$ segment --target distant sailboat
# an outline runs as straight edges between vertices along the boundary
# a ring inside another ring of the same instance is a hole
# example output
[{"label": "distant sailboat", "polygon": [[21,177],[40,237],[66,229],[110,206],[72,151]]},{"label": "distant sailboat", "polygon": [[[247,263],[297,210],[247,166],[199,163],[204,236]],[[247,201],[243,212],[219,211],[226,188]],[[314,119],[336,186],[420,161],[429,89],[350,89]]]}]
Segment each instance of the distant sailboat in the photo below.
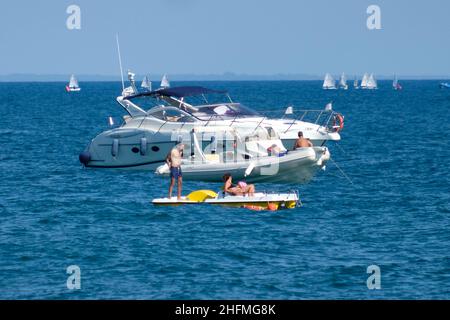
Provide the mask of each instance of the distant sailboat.
[{"label": "distant sailboat", "polygon": [[374,78],[374,74],[372,73],[369,78],[367,88],[370,89],[378,89],[378,87],[376,79]]},{"label": "distant sailboat", "polygon": [[401,90],[403,89],[398,80],[397,76],[395,75],[394,74],[393,86],[394,90]]},{"label": "distant sailboat", "polygon": [[76,92],[81,90],[81,89],[78,84],[78,82],[75,76],[72,74],[70,78],[69,84],[65,87],[67,92]]},{"label": "distant sailboat", "polygon": [[148,76],[145,76],[141,84],[141,88],[145,89],[143,90],[151,91],[152,89],[151,81],[149,80]]},{"label": "distant sailboat", "polygon": [[163,88],[168,88],[170,87],[170,83],[168,79],[166,74],[165,73],[161,81],[160,87]]},{"label": "distant sailboat", "polygon": [[359,89],[359,84],[358,79],[355,79],[353,85],[354,89]]},{"label": "distant sailboat", "polygon": [[347,77],[346,79],[345,73],[342,73],[342,74],[339,81],[339,88],[342,89],[347,90],[348,88],[347,81]]},{"label": "distant sailboat", "polygon": [[323,89],[326,90],[332,90],[337,89],[336,86],[336,84],[334,78],[330,75],[332,74],[327,73],[325,76],[325,78],[323,84]]},{"label": "distant sailboat", "polygon": [[365,73],[361,82],[361,89],[365,89],[370,90],[378,89],[377,85],[377,81],[375,79],[373,74],[371,74]]}]

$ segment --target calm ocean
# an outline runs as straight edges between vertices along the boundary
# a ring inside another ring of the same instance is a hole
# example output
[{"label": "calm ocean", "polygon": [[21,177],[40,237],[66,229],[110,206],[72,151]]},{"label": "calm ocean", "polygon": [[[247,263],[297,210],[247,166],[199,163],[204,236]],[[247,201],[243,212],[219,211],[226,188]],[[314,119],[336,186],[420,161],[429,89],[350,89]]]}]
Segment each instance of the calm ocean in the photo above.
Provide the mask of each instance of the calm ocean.
[{"label": "calm ocean", "polygon": [[[108,116],[120,117],[125,113],[114,100],[120,91],[120,83],[82,82],[81,78],[82,92],[68,95],[64,90],[65,83],[0,83],[0,299],[348,299],[450,299],[450,174],[447,166],[450,159],[450,90],[439,90],[437,81],[403,81],[404,91],[395,92],[388,81],[380,81],[378,91],[323,91],[319,81],[237,82],[188,82],[218,89],[228,89],[234,99],[260,111],[279,110],[281,115],[287,105],[293,104],[295,109],[320,109],[333,100],[334,110],[345,114],[345,126],[339,146],[329,145],[334,160],[352,180],[353,184],[346,180],[332,162],[308,185],[257,185],[263,189],[299,189],[304,206],[293,210],[274,212],[256,212],[239,209],[196,207],[159,208],[151,205],[149,200],[166,194],[168,182],[148,172],[82,169],[77,156],[94,136],[106,129]],[[66,286],[68,265],[78,265],[81,270],[81,289],[71,291]],[[378,265],[381,271],[381,290],[369,290],[366,284],[369,265]],[[218,189],[218,185],[185,181],[186,191],[202,188]]]}]

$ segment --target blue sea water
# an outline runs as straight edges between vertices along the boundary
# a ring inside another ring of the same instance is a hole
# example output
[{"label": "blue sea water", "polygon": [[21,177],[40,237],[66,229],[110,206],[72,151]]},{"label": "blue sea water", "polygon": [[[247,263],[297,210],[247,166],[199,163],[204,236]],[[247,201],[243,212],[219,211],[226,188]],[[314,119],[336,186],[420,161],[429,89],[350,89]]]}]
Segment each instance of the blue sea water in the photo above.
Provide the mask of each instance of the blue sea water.
[{"label": "blue sea water", "polygon": [[[330,143],[332,157],[353,182],[348,182],[332,162],[310,184],[297,186],[258,185],[258,188],[298,188],[304,207],[280,212],[256,212],[239,209],[208,207],[190,207],[162,208],[151,206],[150,199],[166,194],[167,181],[147,172],[83,169],[78,162],[78,155],[95,135],[106,129],[108,116],[121,117],[124,113],[114,100],[120,89],[120,83],[82,83],[82,92],[75,94],[66,94],[63,83],[0,83],[0,299],[450,299],[450,175],[449,170],[450,90],[440,90],[436,81],[403,81],[404,91],[393,92],[390,82],[381,81],[379,91],[322,91],[320,82],[250,82],[190,82],[229,91],[234,99],[261,111],[283,110],[290,103],[296,108],[321,108],[332,99],[335,110],[345,114],[345,127],[339,147]],[[379,265],[381,272],[381,290],[369,290],[366,286],[368,265]],[[78,265],[81,270],[81,290],[69,290],[66,285],[68,265]],[[185,182],[186,191],[212,186],[205,183]]]}]

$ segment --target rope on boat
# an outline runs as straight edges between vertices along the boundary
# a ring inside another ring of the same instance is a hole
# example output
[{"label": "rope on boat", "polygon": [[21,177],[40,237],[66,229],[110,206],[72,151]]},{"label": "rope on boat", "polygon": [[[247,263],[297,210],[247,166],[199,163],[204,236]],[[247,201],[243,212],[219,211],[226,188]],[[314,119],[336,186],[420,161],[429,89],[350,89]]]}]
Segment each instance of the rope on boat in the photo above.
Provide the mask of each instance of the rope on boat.
[{"label": "rope on boat", "polygon": [[330,158],[330,160],[337,168],[346,179],[353,185],[355,184],[353,182],[348,176],[332,158]]}]

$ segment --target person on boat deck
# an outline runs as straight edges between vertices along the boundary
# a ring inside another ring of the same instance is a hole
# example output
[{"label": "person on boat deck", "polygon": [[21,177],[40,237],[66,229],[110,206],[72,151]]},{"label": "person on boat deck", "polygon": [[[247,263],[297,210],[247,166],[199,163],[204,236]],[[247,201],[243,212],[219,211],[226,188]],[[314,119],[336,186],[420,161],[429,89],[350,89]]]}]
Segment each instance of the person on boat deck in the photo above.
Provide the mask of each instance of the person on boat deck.
[{"label": "person on boat deck", "polygon": [[308,147],[313,147],[313,145],[310,140],[303,137],[303,133],[304,132],[300,131],[298,133],[298,138],[295,143],[293,149]]},{"label": "person on boat deck", "polygon": [[181,199],[182,185],[182,179],[181,162],[183,154],[184,144],[178,144],[169,153],[166,158],[166,162],[170,169],[170,178],[171,178],[168,197],[171,199],[173,188],[175,183],[175,179],[177,179],[177,199],[179,200]]},{"label": "person on boat deck", "polygon": [[255,191],[255,186],[252,184],[247,185],[245,182],[240,181],[237,185],[233,185],[232,181],[232,177],[231,174],[226,173],[223,177],[224,185],[224,189],[223,187],[224,192],[229,194],[238,196],[243,195],[253,196]]}]

